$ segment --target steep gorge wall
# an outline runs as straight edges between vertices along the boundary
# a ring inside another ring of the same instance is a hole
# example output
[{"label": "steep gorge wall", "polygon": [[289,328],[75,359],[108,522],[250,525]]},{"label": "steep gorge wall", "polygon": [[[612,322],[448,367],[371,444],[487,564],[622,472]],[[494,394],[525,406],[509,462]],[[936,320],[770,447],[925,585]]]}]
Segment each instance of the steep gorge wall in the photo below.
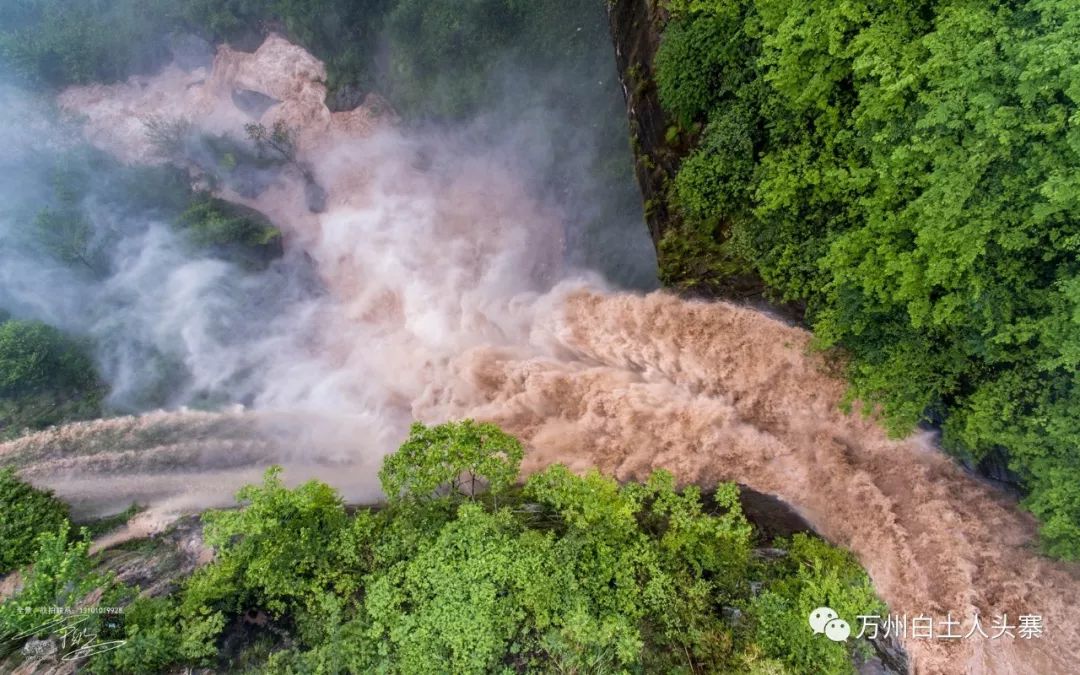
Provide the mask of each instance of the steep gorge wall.
[{"label": "steep gorge wall", "polygon": [[792,321],[801,321],[804,309],[798,304],[768,304],[765,300],[765,285],[755,272],[741,272],[720,276],[702,269],[686,268],[679,260],[679,254],[666,251],[662,243],[666,235],[680,226],[680,214],[669,204],[668,189],[678,170],[681,161],[695,148],[701,128],[679,128],[665,112],[660,101],[655,80],[654,61],[660,45],[662,29],[668,19],[666,10],[655,0],[607,0],[607,9],[619,80],[623,91],[635,167],[635,175],[641,191],[647,225],[656,251],[660,278],[664,285],[688,295],[716,297],[750,303]]},{"label": "steep gorge wall", "polygon": [[654,246],[658,246],[669,217],[666,199],[667,184],[677,171],[679,156],[665,139],[668,122],[660,103],[653,76],[653,61],[659,45],[659,27],[662,11],[653,0],[608,0],[607,6],[619,77],[627,107],[627,114],[635,161],[635,174],[644,199],[646,220]]}]

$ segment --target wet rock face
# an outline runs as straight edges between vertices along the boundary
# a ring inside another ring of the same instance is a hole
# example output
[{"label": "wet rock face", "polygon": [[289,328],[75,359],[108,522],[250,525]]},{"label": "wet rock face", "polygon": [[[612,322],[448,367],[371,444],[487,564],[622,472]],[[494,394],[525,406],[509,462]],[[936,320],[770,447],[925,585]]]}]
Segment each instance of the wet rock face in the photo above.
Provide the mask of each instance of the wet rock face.
[{"label": "wet rock face", "polygon": [[894,635],[888,638],[880,637],[870,640],[875,654],[864,661],[856,663],[857,669],[860,675],[901,675],[909,672],[911,667],[908,657],[898,639]]},{"label": "wet rock face", "polygon": [[327,195],[326,190],[315,181],[310,172],[304,172],[304,188],[305,200],[308,210],[312,213],[321,213],[326,210],[327,200]]},{"label": "wet rock face", "polygon": [[174,62],[153,76],[134,76],[125,82],[108,85],[95,84],[68,88],[57,98],[62,108],[84,117],[86,137],[96,146],[131,163],[160,163],[159,153],[147,133],[146,119],[183,120],[192,128],[209,134],[241,134],[245,125],[255,122],[272,129],[278,122],[297,132],[295,140],[298,156],[318,156],[344,138],[363,138],[385,124],[393,124],[396,119],[386,102],[371,93],[362,97],[354,90],[338,92],[339,105],[349,110],[336,113],[327,106],[326,66],[303,49],[272,33],[254,52],[243,52],[224,44],[208,54],[209,45],[195,36],[173,37]]},{"label": "wet rock face", "polygon": [[337,88],[328,95],[327,102],[328,108],[333,112],[344,112],[353,110],[363,104],[366,94],[359,86],[350,83]]},{"label": "wet rock face", "polygon": [[203,543],[203,525],[198,516],[188,515],[180,518],[157,533],[152,533],[148,538],[128,540],[127,545],[114,547],[100,553],[100,565],[103,571],[113,572],[121,583],[139,587],[143,595],[154,597],[166,595],[175,591],[183,581],[196,569],[212,559],[212,551]]},{"label": "wet rock face", "polygon": [[231,95],[231,99],[238,109],[246,113],[254,119],[258,120],[273,106],[281,103],[281,101],[257,91],[245,89],[234,89]]},{"label": "wet rock face", "polygon": [[[775,496],[754,490],[748,486],[740,485],[740,504],[747,519],[755,525],[764,540],[768,541],[776,537],[788,537],[795,533],[812,531],[811,526],[792,506]],[[761,549],[767,557],[769,552],[777,549]]]},{"label": "wet rock face", "polygon": [[57,645],[55,641],[51,639],[40,639],[32,638],[23,645],[21,652],[25,658],[38,660],[54,657],[57,653]]},{"label": "wet rock face", "polygon": [[983,457],[973,468],[976,473],[992,481],[1000,488],[1018,498],[1022,496],[1023,481],[1021,476],[1009,468],[1008,458],[1004,451],[998,449]]},{"label": "wet rock face", "polygon": [[[665,258],[659,244],[666,232],[679,226],[681,217],[677,209],[669,208],[668,190],[682,161],[693,149],[697,133],[684,129],[673,135],[668,132],[678,128],[665,112],[660,102],[655,81],[653,63],[660,45],[662,29],[668,18],[664,4],[655,0],[608,0],[607,8],[619,79],[622,86],[635,164],[635,173],[644,204],[645,219],[660,263],[661,277],[665,276]],[[668,281],[690,294],[725,298],[744,302],[762,297],[765,291],[764,282],[755,274],[741,274],[705,280],[690,273]],[[795,320],[801,320],[804,308],[796,303],[769,308]]]},{"label": "wet rock face", "polygon": [[665,136],[668,122],[660,104],[653,77],[653,61],[659,45],[659,8],[650,0],[608,0],[609,22],[615,50],[617,68],[627,108],[628,123],[635,155],[635,173],[646,205],[645,216],[654,245],[658,245],[668,218],[666,203],[666,186],[677,170],[678,156],[668,145]]},{"label": "wet rock face", "polygon": [[[764,541],[769,541],[775,537],[787,537],[799,532],[813,532],[809,523],[788,503],[773,495],[757,491],[745,485],[740,485],[740,504],[746,517],[755,527]],[[909,664],[906,652],[895,636],[888,638],[881,636],[870,640],[873,652],[864,656],[856,655],[854,664],[859,675],[899,675],[909,672]],[[771,547],[761,547],[753,550],[754,557],[765,560],[776,560],[788,555],[787,550]],[[733,625],[738,623],[741,615],[737,609],[725,607],[723,611],[726,620]],[[762,590],[760,582],[751,583],[751,589],[755,596]]]}]

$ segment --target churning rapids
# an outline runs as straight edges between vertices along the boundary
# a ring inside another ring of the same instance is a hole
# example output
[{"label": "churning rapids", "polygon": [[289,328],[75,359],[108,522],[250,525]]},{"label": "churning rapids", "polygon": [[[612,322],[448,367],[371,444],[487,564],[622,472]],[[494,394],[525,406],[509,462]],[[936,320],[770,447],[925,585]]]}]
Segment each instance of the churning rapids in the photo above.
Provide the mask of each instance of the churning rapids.
[{"label": "churning rapids", "polygon": [[244,343],[193,354],[187,366],[206,381],[228,377],[220,365],[234,358],[260,373],[249,408],[220,413],[172,412],[76,424],[28,436],[0,447],[0,453],[31,481],[54,489],[84,512],[100,512],[138,500],[165,514],[229,503],[231,493],[271,463],[282,463],[292,481],[315,477],[331,482],[353,501],[375,498],[378,460],[401,440],[411,419],[433,422],[468,416],[497,423],[527,443],[526,472],[560,461],[579,471],[594,466],[621,479],[639,478],[662,466],[689,483],[734,480],[791,503],[822,535],[856,553],[894,614],[945,616],[1041,614],[1046,627],[1041,640],[908,640],[905,646],[918,673],[1066,673],[1080,664],[1080,570],[1037,555],[1032,518],[945,459],[927,435],[891,441],[872,420],[839,410],[845,385],[809,347],[810,335],[759,312],[729,304],[685,301],[663,293],[641,295],[613,292],[596,278],[561,268],[563,236],[558,210],[530,198],[501,149],[470,153],[466,140],[398,130],[385,105],[373,98],[355,111],[334,114],[325,108],[324,66],[302,50],[273,36],[253,55],[220,48],[211,71],[175,68],[117,85],[70,88],[59,97],[62,106],[83,116],[88,139],[129,162],[155,162],[142,122],[149,115],[183,118],[206,130],[234,130],[250,119],[231,102],[230,91],[252,89],[278,101],[261,116],[266,125],[281,119],[299,130],[298,150],[327,194],[324,211],[308,211],[301,174],[285,173],[257,198],[226,192],[222,197],[260,209],[284,231],[287,250],[312,262],[326,292],[302,302]]}]

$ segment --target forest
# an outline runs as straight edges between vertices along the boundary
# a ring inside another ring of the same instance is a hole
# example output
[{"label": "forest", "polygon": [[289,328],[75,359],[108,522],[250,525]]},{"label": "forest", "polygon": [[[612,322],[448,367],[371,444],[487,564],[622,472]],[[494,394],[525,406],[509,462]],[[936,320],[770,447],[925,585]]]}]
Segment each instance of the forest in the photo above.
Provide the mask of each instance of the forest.
[{"label": "forest", "polygon": [[821,348],[838,350],[848,362],[852,401],[862,401],[867,412],[879,406],[891,431],[902,436],[921,423],[942,428],[945,448],[974,463],[1003,457],[1026,493],[1025,504],[1041,521],[1046,551],[1065,558],[1080,558],[1080,187],[1075,169],[1080,158],[1080,17],[1068,1],[988,2],[804,2],[673,0],[655,65],[657,92],[672,121],[671,139],[692,148],[670,182],[667,195],[674,217],[660,244],[661,277],[670,285],[706,288],[742,271],[757,274],[775,300],[800,304]]}]

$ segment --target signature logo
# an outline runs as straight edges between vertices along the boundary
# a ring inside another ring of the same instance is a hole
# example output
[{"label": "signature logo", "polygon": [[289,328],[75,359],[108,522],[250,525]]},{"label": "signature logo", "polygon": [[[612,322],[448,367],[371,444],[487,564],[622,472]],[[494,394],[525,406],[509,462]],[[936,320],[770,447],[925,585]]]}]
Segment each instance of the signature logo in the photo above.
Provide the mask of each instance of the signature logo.
[{"label": "signature logo", "polygon": [[[27,656],[34,658],[51,657],[58,654],[62,661],[74,661],[119,648],[125,644],[127,640],[101,640],[93,628],[92,615],[87,614],[59,615],[40,625],[4,639],[3,643],[26,641],[23,649]],[[51,636],[52,641],[33,640],[34,636],[45,634]]]},{"label": "signature logo", "polygon": [[831,608],[823,606],[815,609],[809,614],[808,620],[811,628],[815,634],[823,634],[834,642],[845,642],[851,633],[850,625],[844,620],[839,618],[837,613]]}]

